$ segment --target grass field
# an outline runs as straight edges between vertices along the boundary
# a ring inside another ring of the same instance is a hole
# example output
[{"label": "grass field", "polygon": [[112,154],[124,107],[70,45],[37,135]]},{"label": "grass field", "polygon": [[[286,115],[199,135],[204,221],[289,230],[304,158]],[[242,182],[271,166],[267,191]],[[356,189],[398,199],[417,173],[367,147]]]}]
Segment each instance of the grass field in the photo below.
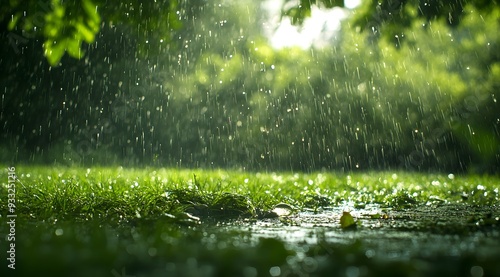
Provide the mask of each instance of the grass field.
[{"label": "grass field", "polygon": [[[1,276],[278,276],[440,276],[500,276],[500,213],[500,177],[444,174],[428,174],[401,172],[368,172],[345,174],[327,172],[307,173],[277,172],[262,173],[219,170],[92,168],[36,167],[16,167],[15,197],[9,196],[9,170],[5,166],[1,172],[0,203],[1,226]],[[349,211],[357,224],[343,229],[339,220],[344,211]],[[10,269],[11,240],[15,236],[15,269]],[[16,215],[14,230],[9,224]]]}]

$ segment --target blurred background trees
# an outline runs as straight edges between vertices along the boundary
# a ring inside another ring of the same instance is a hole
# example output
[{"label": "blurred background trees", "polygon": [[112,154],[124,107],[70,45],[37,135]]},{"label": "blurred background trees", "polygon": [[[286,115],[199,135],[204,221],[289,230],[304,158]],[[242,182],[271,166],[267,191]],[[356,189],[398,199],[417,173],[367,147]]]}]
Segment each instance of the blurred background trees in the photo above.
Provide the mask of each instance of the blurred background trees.
[{"label": "blurred background trees", "polygon": [[[2,65],[0,81],[2,92],[2,161],[94,165],[225,167],[259,170],[353,170],[390,169],[495,172],[500,164],[500,116],[497,97],[500,84],[499,26],[500,10],[495,3],[457,1],[447,5],[429,2],[430,8],[417,1],[365,1],[344,20],[338,33],[328,46],[304,49],[297,47],[275,49],[260,27],[269,20],[260,2],[248,1],[187,4],[174,1],[156,2],[153,6],[132,2],[114,8],[86,0],[71,2],[52,1],[45,10],[42,18],[48,22],[58,13],[62,26],[43,23],[33,32],[36,18],[29,18],[41,8],[36,0],[22,6],[16,1],[1,10],[3,45],[0,60]],[[315,1],[301,1],[301,7],[285,2],[282,13],[298,24],[306,20]],[[343,1],[318,1],[319,6],[343,6]]]}]

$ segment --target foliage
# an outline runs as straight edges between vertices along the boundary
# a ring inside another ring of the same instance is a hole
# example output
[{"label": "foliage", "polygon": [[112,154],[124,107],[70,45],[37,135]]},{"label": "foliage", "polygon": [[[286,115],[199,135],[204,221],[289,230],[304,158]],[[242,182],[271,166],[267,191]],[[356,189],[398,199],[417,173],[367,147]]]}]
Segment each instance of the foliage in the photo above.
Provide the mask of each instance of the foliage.
[{"label": "foliage", "polygon": [[[136,169],[111,168],[17,167],[19,182],[16,186],[18,213],[38,220],[67,219],[98,220],[118,222],[126,222],[160,218],[169,222],[184,221],[186,212],[205,220],[212,218],[257,217],[274,208],[277,203],[286,203],[301,208],[306,207],[315,209],[326,206],[348,203],[356,205],[377,204],[384,206],[397,208],[423,205],[434,202],[435,198],[447,203],[468,203],[476,205],[489,205],[497,202],[499,198],[496,177],[463,176],[380,172],[382,173],[362,173],[350,175],[338,175],[327,173],[295,174],[289,173],[258,173],[217,170]],[[5,197],[0,203],[1,210],[7,212],[7,201]],[[314,195],[323,199],[314,203],[307,200]],[[3,184],[0,191],[7,192],[6,184]],[[3,180],[8,180],[3,172]],[[463,200],[463,195],[467,195],[467,199]]]},{"label": "foliage", "polygon": [[8,33],[9,45],[17,51],[29,39],[42,39],[44,52],[49,64],[53,66],[59,65],[61,59],[66,52],[72,57],[79,59],[85,55],[85,47],[84,43],[89,44],[93,43],[102,26],[119,24],[145,27],[143,32],[138,32],[145,40],[149,40],[158,47],[157,41],[169,41],[173,30],[180,28],[182,15],[177,9],[179,4],[176,0],[154,1],[131,1],[110,6],[107,1],[95,0],[87,0],[69,1],[53,0],[37,1],[32,0],[28,1],[10,1],[0,11],[0,20],[7,25],[7,30],[16,32],[20,34]]},{"label": "foliage", "polygon": [[[369,32],[354,32],[351,26],[358,20],[355,16],[347,19],[331,47],[305,50],[298,48],[274,49],[261,33],[262,13],[256,3],[250,1],[236,5],[229,3],[202,4],[198,7],[177,6],[183,24],[176,32],[157,32],[143,24],[139,15],[132,17],[128,23],[114,18],[111,11],[101,10],[100,17],[117,23],[102,25],[94,41],[87,46],[85,59],[78,61],[63,56],[59,68],[36,62],[42,54],[43,41],[32,40],[33,47],[24,47],[22,55],[6,55],[1,63],[16,65],[2,68],[2,145],[3,161],[85,165],[170,166],[211,168],[216,167],[242,168],[256,170],[304,170],[333,169],[342,171],[397,168],[410,170],[495,172],[500,162],[498,104],[499,56],[498,13],[495,9],[483,14],[472,5],[464,6],[466,14],[459,25],[452,28],[443,20],[413,19],[405,37],[406,43],[395,48],[391,40],[373,40]],[[144,22],[159,29],[170,26],[156,9]],[[171,36],[171,43],[160,42],[167,33]],[[12,50],[10,45],[4,45],[2,53]]]},{"label": "foliage", "polygon": [[[377,37],[381,36],[385,39],[399,45],[406,35],[407,38],[415,22],[423,21],[424,25],[436,21],[446,21],[448,26],[456,27],[460,25],[463,20],[467,15],[467,7],[471,8],[481,13],[486,13],[491,15],[499,13],[498,4],[494,1],[454,0],[445,2],[434,0],[430,1],[426,0],[414,0],[410,1],[398,0],[363,0],[358,8],[354,11],[353,26],[367,32],[372,36]],[[294,1],[288,0],[284,2],[282,15],[291,17],[292,23],[301,25],[307,17],[311,17],[311,9],[313,5],[329,8],[336,7],[345,7],[344,1],[321,0],[314,0]]]},{"label": "foliage", "polygon": [[327,8],[340,7],[344,7],[344,0],[324,0],[320,1],[312,0],[302,0],[298,1],[286,0],[283,5],[283,15],[290,17],[293,24],[303,24],[305,19],[311,16],[311,10],[313,5],[319,5],[323,6]]}]

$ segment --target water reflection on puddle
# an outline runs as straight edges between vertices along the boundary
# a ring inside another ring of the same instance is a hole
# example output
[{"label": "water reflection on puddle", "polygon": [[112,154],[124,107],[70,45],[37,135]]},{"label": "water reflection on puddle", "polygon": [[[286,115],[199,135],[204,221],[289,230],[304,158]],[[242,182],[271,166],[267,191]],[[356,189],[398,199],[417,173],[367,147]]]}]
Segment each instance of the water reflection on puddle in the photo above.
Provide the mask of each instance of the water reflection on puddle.
[{"label": "water reflection on puddle", "polygon": [[[500,246],[500,231],[496,228],[479,231],[463,233],[442,231],[438,232],[427,229],[421,229],[418,224],[434,216],[440,217],[444,215],[435,213],[429,215],[413,214],[403,211],[396,212],[381,208],[376,205],[367,206],[360,210],[356,210],[352,207],[346,206],[327,209],[317,213],[311,211],[301,212],[288,217],[258,220],[257,222],[243,222],[223,227],[230,232],[245,229],[248,233],[249,242],[258,242],[260,238],[275,238],[283,241],[291,248],[302,252],[298,248],[309,245],[328,245],[324,247],[345,246],[360,244],[367,257],[375,256],[391,260],[406,260],[416,256],[424,258],[439,255],[445,255],[450,257],[459,256],[465,253],[474,253],[485,256],[497,253]],[[341,215],[344,210],[349,210],[355,219],[361,222],[356,230],[344,230],[340,227],[339,220]],[[458,220],[451,216],[450,220]]]}]

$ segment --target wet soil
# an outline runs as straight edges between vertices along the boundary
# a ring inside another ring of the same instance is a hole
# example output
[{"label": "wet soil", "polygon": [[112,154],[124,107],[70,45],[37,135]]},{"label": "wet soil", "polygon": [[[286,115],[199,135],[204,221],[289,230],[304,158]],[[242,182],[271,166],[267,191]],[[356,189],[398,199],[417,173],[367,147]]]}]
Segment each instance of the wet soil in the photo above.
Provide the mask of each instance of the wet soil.
[{"label": "wet soil", "polygon": [[[466,255],[474,255],[478,260],[482,257],[500,257],[500,205],[480,206],[464,204],[432,204],[397,209],[383,208],[377,205],[368,205],[357,209],[349,205],[323,209],[316,211],[303,211],[284,217],[261,219],[254,222],[242,221],[226,225],[227,229],[239,230],[246,227],[255,239],[262,238],[276,238],[284,241],[290,245],[323,245],[327,253],[339,246],[347,246],[357,244],[362,244],[362,250],[366,256],[389,260],[408,260],[413,258],[460,257]],[[355,228],[342,229],[340,225],[340,218],[346,209],[353,216],[357,223]]]}]

